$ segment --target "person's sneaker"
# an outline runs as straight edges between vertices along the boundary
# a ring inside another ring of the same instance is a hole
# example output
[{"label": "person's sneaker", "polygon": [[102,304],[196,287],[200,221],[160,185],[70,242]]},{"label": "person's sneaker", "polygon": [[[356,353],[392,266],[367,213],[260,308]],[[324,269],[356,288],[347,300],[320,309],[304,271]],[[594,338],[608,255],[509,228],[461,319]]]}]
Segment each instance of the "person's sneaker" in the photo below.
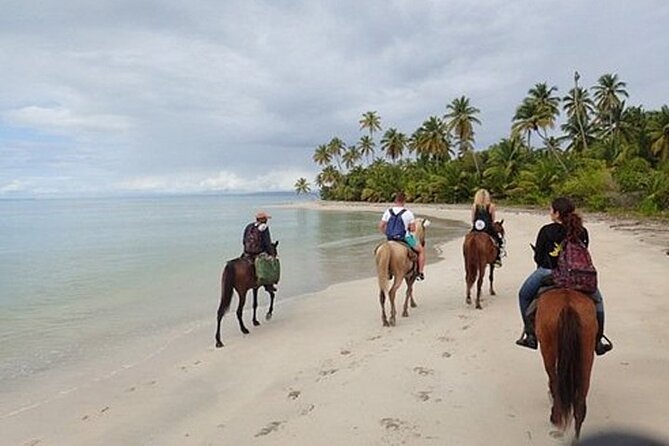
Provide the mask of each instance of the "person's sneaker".
[{"label": "person's sneaker", "polygon": [[[612,344],[609,339],[605,336],[602,336],[597,342],[595,350],[595,352],[597,356],[602,356],[613,348]],[[603,343],[602,339],[606,339],[607,343]]]},{"label": "person's sneaker", "polygon": [[425,279],[424,273],[420,272],[417,275],[417,280],[421,280],[421,281]]},{"label": "person's sneaker", "polygon": [[502,263],[500,259],[496,259],[494,263],[495,267],[499,268],[502,267]]},{"label": "person's sneaker", "polygon": [[538,345],[536,337],[533,333],[524,333],[522,337],[516,341],[516,345],[517,345],[535,350],[538,348]]}]

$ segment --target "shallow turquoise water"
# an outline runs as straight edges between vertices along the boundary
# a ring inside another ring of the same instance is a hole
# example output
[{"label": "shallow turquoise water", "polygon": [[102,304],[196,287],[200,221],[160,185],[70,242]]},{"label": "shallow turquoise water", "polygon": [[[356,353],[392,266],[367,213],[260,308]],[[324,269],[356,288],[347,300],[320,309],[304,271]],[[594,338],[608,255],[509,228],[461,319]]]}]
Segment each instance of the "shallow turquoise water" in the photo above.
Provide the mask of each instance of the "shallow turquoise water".
[{"label": "shallow turquoise water", "polygon": [[[215,316],[220,290],[220,272],[225,261],[241,253],[241,232],[258,208],[264,208],[272,213],[271,228],[273,239],[280,240],[279,251],[283,268],[277,304],[283,299],[318,290],[337,282],[371,276],[374,270],[372,250],[381,237],[376,231],[377,213],[316,211],[273,206],[297,199],[293,194],[256,195],[0,201],[0,381],[25,378],[77,360],[98,354],[97,346],[118,344],[148,332],[155,333],[186,322]],[[429,242],[436,243],[463,234],[463,226],[457,222],[435,221],[429,232]]]}]

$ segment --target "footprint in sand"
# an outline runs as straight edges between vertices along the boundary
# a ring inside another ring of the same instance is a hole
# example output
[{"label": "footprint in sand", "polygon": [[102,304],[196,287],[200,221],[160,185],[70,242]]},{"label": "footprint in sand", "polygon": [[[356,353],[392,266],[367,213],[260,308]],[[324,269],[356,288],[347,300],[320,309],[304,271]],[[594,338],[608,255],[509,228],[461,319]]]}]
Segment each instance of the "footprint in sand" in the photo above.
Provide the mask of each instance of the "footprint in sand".
[{"label": "footprint in sand", "polygon": [[100,410],[100,413],[104,413],[110,410],[110,407],[108,406],[106,406]]},{"label": "footprint in sand", "polygon": [[449,358],[453,355],[450,352],[446,351],[447,352],[443,352],[441,356],[444,358]]},{"label": "footprint in sand", "polygon": [[422,402],[427,402],[429,399],[430,401],[430,393],[431,395],[432,391],[420,391],[415,394],[415,395],[418,400]]},{"label": "footprint in sand", "polygon": [[321,370],[319,373],[319,375],[323,377],[328,376],[334,374],[339,370],[337,369],[327,369],[325,370]]},{"label": "footprint in sand", "polygon": [[402,427],[406,425],[406,423],[400,419],[398,418],[384,418],[380,420],[380,424],[387,430],[397,431]]},{"label": "footprint in sand", "polygon": [[261,429],[255,435],[255,437],[259,437],[268,435],[278,430],[279,429],[281,425],[285,423],[285,421],[272,421],[266,426]]},{"label": "footprint in sand", "polygon": [[435,370],[420,366],[417,366],[413,368],[414,372],[422,376],[426,376],[435,374],[434,373],[434,371]]},{"label": "footprint in sand", "polygon": [[341,355],[350,355],[351,353],[351,351],[350,350],[342,349],[340,352]]},{"label": "footprint in sand", "polygon": [[34,439],[24,444],[26,446],[35,446],[41,442],[42,441],[38,439]]},{"label": "footprint in sand", "polygon": [[294,391],[289,392],[288,397],[289,399],[294,400],[298,398],[300,396],[301,392],[302,391],[296,390],[292,390]]},{"label": "footprint in sand", "polygon": [[383,336],[380,335],[378,335],[368,338],[367,339],[367,340],[372,341],[379,339]]},{"label": "footprint in sand", "polygon": [[468,329],[470,327],[469,325],[465,325],[461,327],[461,331],[462,329],[463,331]]},{"label": "footprint in sand", "polygon": [[86,421],[90,418],[89,415],[84,415],[81,419],[82,421]]},{"label": "footprint in sand", "polygon": [[446,336],[441,336],[437,338],[438,341],[443,342],[453,342],[454,340],[454,338]]},{"label": "footprint in sand", "polygon": [[304,408],[300,413],[300,415],[305,416],[307,415],[315,409],[315,405],[314,404],[310,404]]},{"label": "footprint in sand", "polygon": [[136,387],[132,386],[134,387],[131,387],[127,389],[126,388],[126,392],[134,392],[136,389]]}]

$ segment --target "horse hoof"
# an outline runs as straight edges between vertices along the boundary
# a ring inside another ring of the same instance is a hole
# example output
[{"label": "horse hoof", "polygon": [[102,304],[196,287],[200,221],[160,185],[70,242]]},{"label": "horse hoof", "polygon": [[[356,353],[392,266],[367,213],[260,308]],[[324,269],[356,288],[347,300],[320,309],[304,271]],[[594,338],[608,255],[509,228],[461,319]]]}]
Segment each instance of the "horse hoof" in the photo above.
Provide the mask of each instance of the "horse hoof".
[{"label": "horse hoof", "polygon": [[248,334],[250,333],[248,329],[244,328],[241,330],[243,334]]},{"label": "horse hoof", "polygon": [[383,321],[382,324],[384,327],[388,327],[390,326],[388,322],[389,321]]},{"label": "horse hoof", "polygon": [[482,306],[479,304],[477,304],[476,307],[476,309],[482,309]]},{"label": "horse hoof", "polygon": [[490,293],[490,295],[495,296],[496,294],[497,293],[493,290],[491,290]]},{"label": "horse hoof", "polygon": [[471,299],[469,298],[466,299],[466,304],[469,305],[471,305]]},{"label": "horse hoof", "polygon": [[408,312],[403,312],[402,315],[402,317],[407,317],[409,316]]},{"label": "horse hoof", "polygon": [[267,313],[265,317],[267,321],[271,320],[272,318],[272,313]]},{"label": "horse hoof", "polygon": [[259,326],[260,324],[260,322],[256,320],[257,321],[253,321],[253,325],[255,326]]},{"label": "horse hoof", "polygon": [[394,320],[390,320],[389,325],[390,323],[390,326],[394,327],[396,325],[396,321],[393,319]]},{"label": "horse hoof", "polygon": [[417,306],[418,305],[414,302],[411,302],[411,308],[416,308]]},{"label": "horse hoof", "polygon": [[224,346],[224,344],[222,342],[218,341],[216,343],[216,348],[220,348]]}]

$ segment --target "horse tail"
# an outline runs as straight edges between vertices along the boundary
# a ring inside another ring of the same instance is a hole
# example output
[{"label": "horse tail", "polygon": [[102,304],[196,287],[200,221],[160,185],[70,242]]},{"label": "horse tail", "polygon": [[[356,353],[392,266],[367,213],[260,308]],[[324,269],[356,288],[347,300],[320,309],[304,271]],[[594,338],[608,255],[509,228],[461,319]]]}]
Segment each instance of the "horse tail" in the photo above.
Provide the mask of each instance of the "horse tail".
[{"label": "horse tail", "polygon": [[579,367],[582,363],[581,322],[579,315],[571,306],[567,306],[561,311],[558,322],[557,374],[557,391],[555,397],[556,417],[557,425],[564,428],[569,421],[578,393],[583,387],[583,376]]},{"label": "horse tail", "polygon": [[387,244],[381,244],[376,250],[375,254],[376,258],[377,272],[378,282],[380,293],[387,293],[388,284],[389,278],[389,272],[391,252]]},{"label": "horse tail", "polygon": [[479,260],[479,253],[476,247],[475,238],[468,234],[465,239],[463,246],[463,254],[465,265],[465,270],[467,281],[473,283],[477,279]]},{"label": "horse tail", "polygon": [[218,311],[220,316],[222,316],[226,313],[230,306],[232,300],[234,283],[234,277],[235,273],[234,269],[234,265],[232,260],[225,265],[222,275],[221,284],[221,299],[220,306]]}]

